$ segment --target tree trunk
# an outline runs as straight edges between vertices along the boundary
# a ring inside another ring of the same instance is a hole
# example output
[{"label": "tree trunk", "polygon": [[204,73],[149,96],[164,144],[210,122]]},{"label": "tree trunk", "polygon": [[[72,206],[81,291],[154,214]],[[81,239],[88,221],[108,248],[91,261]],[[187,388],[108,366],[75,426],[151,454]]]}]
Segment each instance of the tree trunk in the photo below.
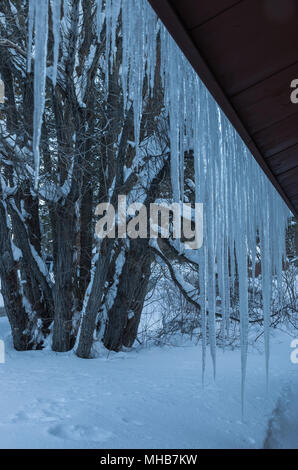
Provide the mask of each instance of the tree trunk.
[{"label": "tree trunk", "polygon": [[56,245],[57,252],[54,261],[55,282],[54,291],[54,301],[55,309],[52,347],[54,351],[61,352],[69,351],[73,348],[75,340],[73,333],[73,316],[75,308],[75,292],[76,260],[76,217],[74,204],[67,199],[64,206],[57,204],[57,215],[55,231]]},{"label": "tree trunk", "polygon": [[12,332],[13,343],[16,350],[23,351],[28,349],[32,349],[33,345],[28,329],[29,323],[29,319],[23,303],[21,287],[17,269],[17,263],[14,258],[11,243],[11,234],[7,225],[8,218],[5,204],[0,200],[0,267],[1,287],[6,313],[11,326]]},{"label": "tree trunk", "polygon": [[108,313],[108,318],[103,340],[105,347],[110,350],[119,351],[123,345],[131,347],[136,338],[150,274],[151,257],[147,239],[138,239],[134,240],[130,240],[130,246],[119,281],[116,298],[112,307]]},{"label": "tree trunk", "polygon": [[106,280],[110,264],[114,242],[113,239],[106,238],[102,242],[100,253],[94,268],[95,272],[89,297],[83,316],[81,324],[79,341],[76,353],[80,358],[88,358],[90,357],[93,341],[93,336],[96,324],[96,319],[101,303],[103,294],[103,290]]}]

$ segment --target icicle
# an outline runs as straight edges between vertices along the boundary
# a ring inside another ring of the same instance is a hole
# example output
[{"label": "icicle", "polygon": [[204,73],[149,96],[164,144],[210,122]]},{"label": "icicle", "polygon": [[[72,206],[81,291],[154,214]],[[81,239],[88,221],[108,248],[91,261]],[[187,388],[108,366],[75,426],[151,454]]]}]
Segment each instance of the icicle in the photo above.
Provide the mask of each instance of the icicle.
[{"label": "icicle", "polygon": [[270,349],[270,325],[271,291],[271,282],[272,284],[271,270],[270,238],[269,221],[268,200],[268,196],[266,197],[264,205],[267,209],[264,215],[264,221],[262,234],[261,238],[262,256],[262,280],[263,302],[264,328],[265,356],[266,374],[266,378],[267,388],[268,390],[269,369]]},{"label": "icicle", "polygon": [[[237,188],[237,197],[239,218],[238,221],[238,227],[236,231],[236,248],[238,269],[239,287],[239,300],[240,322],[240,333],[241,355],[241,391],[242,417],[244,413],[244,400],[245,384],[247,363],[248,341],[248,328],[249,324],[248,307],[248,257],[247,234],[248,229],[247,222],[247,208],[246,193],[239,185]],[[243,163],[242,168],[238,167],[238,171],[245,175],[245,171],[246,165]]]},{"label": "icicle", "polygon": [[229,275],[228,254],[228,249],[227,244],[225,241],[224,252],[224,286],[225,294],[224,301],[225,299],[224,312],[224,317],[226,336],[226,341],[229,337],[230,321],[230,279]]},{"label": "icicle", "polygon": [[[200,135],[200,127],[204,127],[202,125],[205,118],[204,109],[206,105],[205,96],[207,95],[200,96],[201,89],[199,81],[196,80],[195,95],[196,103],[199,103],[199,109],[196,110],[193,108],[194,138],[194,158],[195,180],[195,192],[196,202],[201,202],[205,203],[205,175],[206,153],[206,135]],[[202,322],[201,328],[202,330],[202,384],[204,388],[206,362],[207,340],[207,322],[206,299],[207,286],[206,285],[208,264],[207,251],[205,244],[199,253],[199,275],[200,299]],[[204,239],[206,239],[206,214],[204,210],[203,216],[204,218],[203,224],[204,234]]]},{"label": "icicle", "polygon": [[96,0],[97,14],[96,13],[97,25],[97,34],[99,41],[100,39],[100,37],[103,25],[104,20],[103,16],[102,7],[103,1],[101,0]]},{"label": "icicle", "polygon": [[53,71],[52,76],[53,86],[57,85],[56,84],[57,76],[57,70],[59,54],[60,32],[60,20],[61,4],[61,0],[53,0],[52,9],[53,32],[54,40],[54,50]]},{"label": "icicle", "polygon": [[34,20],[35,8],[35,4],[36,0],[30,0],[29,2],[28,17],[28,46],[27,67],[27,73],[31,72],[32,53],[33,33]]},{"label": "icicle", "polygon": [[252,301],[254,301],[255,297],[255,281],[256,261],[256,242],[257,244],[256,237],[256,233],[254,229],[252,233],[251,244],[251,251],[250,249],[251,255],[251,274],[252,272],[251,281],[252,292],[251,295]]},{"label": "icicle", "polygon": [[248,292],[247,259],[247,243],[246,238],[244,233],[239,234],[238,247],[238,253],[239,285],[239,296],[240,300],[239,304],[240,314],[240,331],[241,339],[240,337],[241,347],[241,372],[242,376],[241,387],[242,409],[242,415],[244,410],[244,399],[245,383],[247,362],[248,340]]},{"label": "icicle", "polygon": [[[208,195],[206,195],[207,207],[204,209],[207,210],[207,232],[206,239],[208,255],[208,316],[209,332],[210,350],[213,366],[214,380],[216,376],[216,267],[215,226],[215,197],[216,193],[215,186],[215,158],[212,158],[214,147],[216,144],[215,138],[210,147],[209,145],[207,174],[208,184]],[[213,131],[216,132],[216,128],[214,127],[215,119],[215,104],[209,100],[206,112],[208,117],[207,124],[208,133]]]},{"label": "icicle", "polygon": [[44,109],[45,101],[46,68],[47,49],[48,29],[48,0],[41,0],[36,4],[35,13],[35,58],[34,67],[34,126],[33,145],[35,168],[35,190],[38,186],[40,160],[40,152],[39,148],[41,135],[42,121]]},{"label": "icicle", "polygon": [[206,250],[204,246],[200,253],[199,263],[200,269],[199,273],[200,291],[201,312],[202,318],[202,377],[202,383],[204,388],[205,375],[206,363],[207,339],[207,323],[206,300],[206,290],[207,268],[207,261]]}]

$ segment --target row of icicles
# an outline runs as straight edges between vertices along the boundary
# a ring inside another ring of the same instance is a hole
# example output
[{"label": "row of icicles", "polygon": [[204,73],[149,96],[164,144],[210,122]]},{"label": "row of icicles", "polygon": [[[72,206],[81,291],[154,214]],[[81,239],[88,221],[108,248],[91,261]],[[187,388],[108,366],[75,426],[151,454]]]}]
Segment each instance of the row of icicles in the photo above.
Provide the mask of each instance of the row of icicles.
[{"label": "row of icicles", "polygon": [[[242,399],[243,403],[247,358],[249,317],[248,306],[248,259],[254,272],[256,256],[256,237],[259,236],[261,252],[265,353],[267,379],[269,368],[269,351],[271,288],[274,275],[280,287],[282,282],[282,260],[285,255],[285,231],[290,213],[286,206],[204,86],[146,0],[96,0],[95,26],[99,38],[104,24],[106,25],[105,46],[105,66],[106,86],[115,55],[116,29],[119,19],[122,23],[122,71],[120,79],[122,83],[125,110],[129,102],[133,104],[136,149],[139,143],[143,100],[143,84],[146,74],[149,88],[153,88],[156,63],[157,40],[159,35],[161,48],[161,77],[165,93],[164,104],[168,114],[171,152],[171,175],[174,201],[183,200],[184,182],[184,152],[191,148],[194,152],[196,202],[204,202],[204,246],[198,251],[199,263],[200,301],[201,305],[203,340],[203,374],[204,378],[208,334],[215,375],[216,367],[216,286],[220,293],[225,336],[229,335],[230,309],[230,293],[234,283],[236,262],[238,267],[242,386]],[[72,1],[66,1],[62,3],[64,17],[60,18],[61,0],[29,0],[28,36],[28,70],[30,70],[33,39],[35,35],[34,62],[34,131],[35,185],[38,189],[40,159],[39,146],[45,100],[46,68],[48,30],[48,4],[51,3],[54,44],[52,79],[54,86],[57,79],[57,69],[61,36],[67,27]]]}]

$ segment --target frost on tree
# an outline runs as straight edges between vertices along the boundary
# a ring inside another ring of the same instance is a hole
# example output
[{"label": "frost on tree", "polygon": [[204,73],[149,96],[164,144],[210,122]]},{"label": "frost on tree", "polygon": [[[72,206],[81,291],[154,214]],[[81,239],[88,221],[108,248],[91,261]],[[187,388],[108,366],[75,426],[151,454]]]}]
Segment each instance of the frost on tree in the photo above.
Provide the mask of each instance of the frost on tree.
[{"label": "frost on tree", "polygon": [[[281,280],[282,260],[285,255],[285,232],[289,211],[179,49],[146,0],[95,0],[89,4],[92,26],[80,21],[87,9],[85,2],[66,0],[29,0],[27,43],[27,73],[34,69],[34,134],[33,138],[35,190],[44,190],[40,180],[40,138],[44,115],[47,81],[53,89],[58,83],[72,91],[83,114],[88,96],[88,81],[84,79],[91,70],[94,76],[93,64],[100,64],[103,78],[98,83],[107,96],[111,89],[110,81],[121,51],[121,65],[118,73],[122,96],[123,117],[134,133],[128,144],[135,150],[135,157],[131,168],[124,167],[124,182],[129,181],[134,171],[142,167],[142,122],[144,111],[144,93],[153,96],[157,78],[163,91],[158,118],[166,118],[169,147],[172,202],[185,202],[185,155],[191,153],[193,157],[195,201],[204,203],[204,247],[195,255],[184,250],[182,244],[178,246],[178,252],[198,265],[198,276],[200,291],[197,302],[201,308],[203,341],[203,376],[205,368],[207,341],[208,336],[215,375],[216,367],[217,318],[217,296],[219,292],[222,305],[222,337],[227,338],[229,334],[231,300],[230,295],[237,278],[239,285],[239,306],[241,345],[242,397],[244,392],[248,342],[248,273],[249,265],[255,266],[257,238],[261,247],[263,286],[266,368],[268,374],[270,349],[269,344],[271,287],[273,276]],[[80,355],[85,358],[90,352],[96,318],[96,303],[102,300],[97,288],[104,285],[103,266],[108,262],[98,246],[97,253],[93,253],[92,270],[80,311],[81,323],[76,343]],[[90,31],[94,32],[104,54],[96,61],[98,50],[93,42],[82,66],[76,51],[80,41],[89,38]],[[73,175],[77,165],[73,162],[69,167],[58,197],[52,199],[54,203],[73,194]],[[121,260],[118,278],[129,268],[120,252],[116,254]],[[117,144],[120,148],[128,132],[124,124],[119,134]],[[74,59],[66,65],[66,53],[73,50]],[[116,278],[110,283],[116,291],[120,284]],[[113,193],[117,180],[116,174],[108,194]],[[77,145],[78,134],[73,132],[72,145]],[[155,254],[165,261],[157,247],[153,247]],[[147,181],[151,182],[158,176],[153,171]],[[111,257],[115,255],[114,247],[107,245]],[[47,25],[52,22],[52,35],[48,34]],[[108,294],[107,305],[116,298]],[[50,55],[47,48],[49,39],[52,45]],[[85,328],[89,316],[93,321]],[[71,75],[75,78],[68,88]]]}]

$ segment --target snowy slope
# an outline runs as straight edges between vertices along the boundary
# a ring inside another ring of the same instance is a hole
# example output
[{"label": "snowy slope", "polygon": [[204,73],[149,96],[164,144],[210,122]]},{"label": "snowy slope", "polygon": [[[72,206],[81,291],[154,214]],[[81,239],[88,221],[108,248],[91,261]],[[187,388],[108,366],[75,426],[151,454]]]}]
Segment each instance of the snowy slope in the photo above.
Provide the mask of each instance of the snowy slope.
[{"label": "snowy slope", "polygon": [[216,383],[213,382],[211,361],[208,357],[205,390],[201,387],[200,347],[155,348],[110,355],[92,360],[81,360],[71,353],[59,354],[49,351],[18,353],[11,348],[8,321],[4,317],[0,321],[0,338],[6,341],[6,364],[0,364],[0,448],[254,448],[263,446],[269,422],[280,395],[291,377],[298,377],[298,366],[290,364],[290,338],[286,335],[273,340],[270,382],[270,396],[266,398],[265,385],[264,356],[255,350],[250,352],[248,362],[245,421],[241,423],[241,372],[239,351],[218,352],[218,375]]}]

